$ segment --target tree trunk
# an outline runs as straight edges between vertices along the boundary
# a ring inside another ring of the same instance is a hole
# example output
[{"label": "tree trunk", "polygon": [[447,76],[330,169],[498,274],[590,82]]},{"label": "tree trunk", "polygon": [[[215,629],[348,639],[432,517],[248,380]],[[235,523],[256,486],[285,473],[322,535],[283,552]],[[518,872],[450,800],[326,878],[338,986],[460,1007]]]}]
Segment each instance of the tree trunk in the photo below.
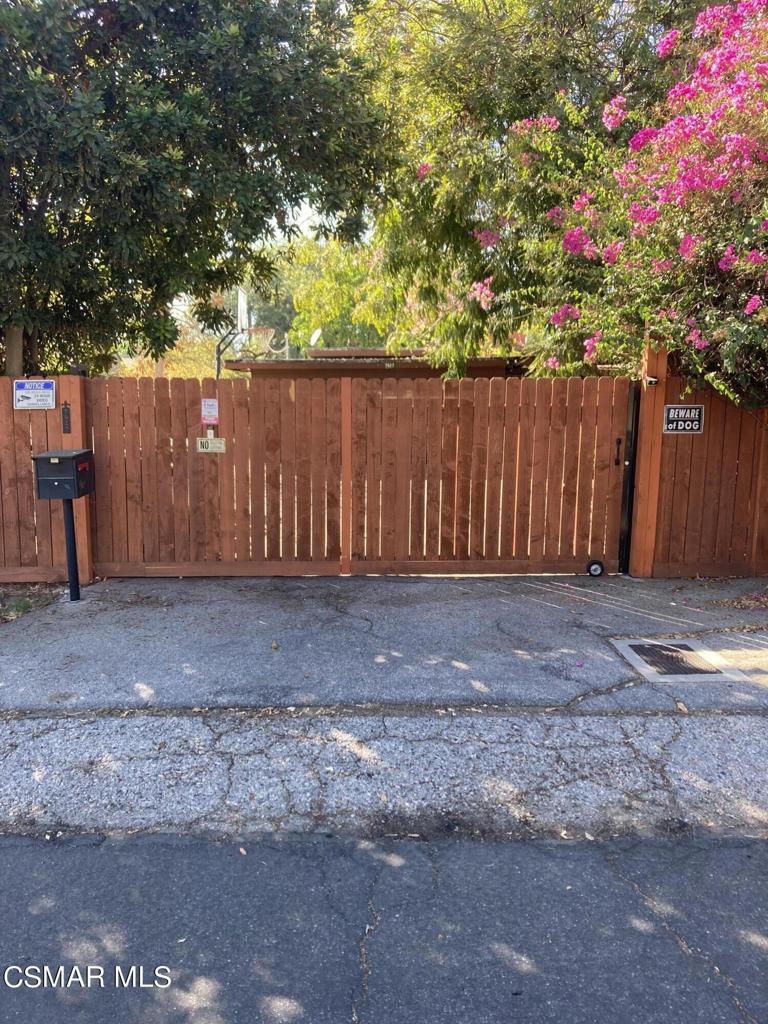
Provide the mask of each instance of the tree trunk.
[{"label": "tree trunk", "polygon": [[24,370],[24,332],[22,326],[6,326],[4,330],[5,364],[5,374],[14,377],[22,377]]}]

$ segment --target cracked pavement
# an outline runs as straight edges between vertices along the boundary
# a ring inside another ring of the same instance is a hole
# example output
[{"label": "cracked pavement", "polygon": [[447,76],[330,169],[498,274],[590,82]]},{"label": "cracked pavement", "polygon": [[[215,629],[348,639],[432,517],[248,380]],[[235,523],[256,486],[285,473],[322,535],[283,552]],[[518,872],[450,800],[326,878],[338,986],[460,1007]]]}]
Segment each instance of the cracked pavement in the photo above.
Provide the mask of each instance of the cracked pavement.
[{"label": "cracked pavement", "polygon": [[760,840],[700,838],[521,843],[457,840],[356,840],[283,834],[233,842],[165,837],[83,838],[49,842],[11,837],[0,842],[0,872],[4,885],[1,963],[100,964],[109,978],[116,964],[169,965],[172,983],[169,989],[7,990],[0,992],[1,1024],[104,1024],[345,1024],[496,1024],[513,1020],[546,1024],[761,1024],[768,1019],[768,938],[768,844]]},{"label": "cracked pavement", "polygon": [[[754,836],[768,831],[768,608],[749,606],[757,581],[665,581],[529,577],[500,579],[115,580],[89,588],[80,607],[61,601],[0,628],[0,830],[27,834],[141,830],[242,835],[281,830],[365,837],[458,834],[502,837],[679,834],[695,829]],[[609,643],[614,636],[701,636],[745,673],[741,682],[648,682]]]}]

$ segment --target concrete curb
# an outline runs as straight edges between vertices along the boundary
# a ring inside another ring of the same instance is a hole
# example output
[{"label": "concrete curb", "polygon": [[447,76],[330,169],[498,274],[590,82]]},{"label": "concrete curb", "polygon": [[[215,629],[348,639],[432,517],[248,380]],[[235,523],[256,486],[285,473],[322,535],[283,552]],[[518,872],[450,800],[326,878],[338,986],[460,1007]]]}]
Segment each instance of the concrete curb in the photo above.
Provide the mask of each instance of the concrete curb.
[{"label": "concrete curb", "polygon": [[158,831],[239,835],[266,831],[327,832],[352,836],[474,834],[503,837],[665,834],[703,828],[721,834],[768,834],[768,731],[763,715],[573,714],[455,711],[443,708],[398,715],[370,710],[319,713],[307,709],[269,713],[238,712],[11,716],[0,720],[0,829],[6,832],[83,831]]}]

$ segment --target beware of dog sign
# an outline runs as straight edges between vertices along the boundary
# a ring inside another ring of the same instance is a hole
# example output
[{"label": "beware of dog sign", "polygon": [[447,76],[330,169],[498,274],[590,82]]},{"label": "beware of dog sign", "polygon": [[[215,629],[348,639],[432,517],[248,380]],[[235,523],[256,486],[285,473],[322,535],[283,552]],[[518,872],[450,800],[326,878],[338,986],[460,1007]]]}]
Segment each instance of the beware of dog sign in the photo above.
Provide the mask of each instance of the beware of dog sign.
[{"label": "beware of dog sign", "polygon": [[704,405],[664,405],[664,417],[663,434],[702,434],[704,421]]}]

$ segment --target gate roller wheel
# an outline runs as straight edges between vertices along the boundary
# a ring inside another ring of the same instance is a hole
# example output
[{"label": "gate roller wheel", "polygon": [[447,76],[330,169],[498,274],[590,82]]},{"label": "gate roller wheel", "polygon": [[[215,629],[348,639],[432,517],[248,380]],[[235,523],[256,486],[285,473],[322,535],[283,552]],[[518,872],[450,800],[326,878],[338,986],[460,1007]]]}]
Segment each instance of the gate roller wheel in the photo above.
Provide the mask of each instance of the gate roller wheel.
[{"label": "gate roller wheel", "polygon": [[602,562],[598,560],[591,560],[587,565],[587,574],[592,577],[601,577],[604,573],[604,566]]}]

